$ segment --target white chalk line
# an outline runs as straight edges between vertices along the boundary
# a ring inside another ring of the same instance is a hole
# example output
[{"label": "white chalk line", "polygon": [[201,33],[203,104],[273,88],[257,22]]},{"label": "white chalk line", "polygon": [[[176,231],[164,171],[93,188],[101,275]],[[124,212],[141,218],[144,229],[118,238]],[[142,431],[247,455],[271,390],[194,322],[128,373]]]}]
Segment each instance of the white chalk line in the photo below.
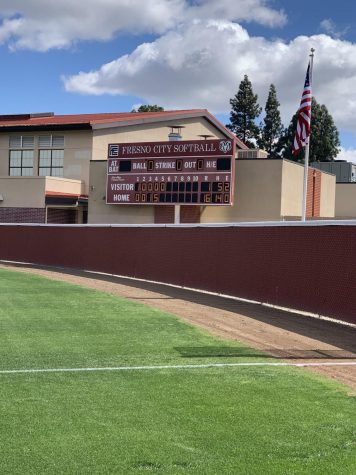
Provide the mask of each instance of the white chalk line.
[{"label": "white chalk line", "polygon": [[258,366],[263,367],[311,367],[334,366],[356,366],[356,361],[350,361],[348,362],[339,362],[301,363],[275,362],[277,363],[267,362],[223,363],[218,363],[175,365],[133,366],[106,367],[70,368],[49,368],[27,369],[0,370],[0,375],[13,374],[54,373],[77,372],[104,372],[137,371],[152,370],[175,369],[195,369],[214,368],[237,367],[254,367]]}]

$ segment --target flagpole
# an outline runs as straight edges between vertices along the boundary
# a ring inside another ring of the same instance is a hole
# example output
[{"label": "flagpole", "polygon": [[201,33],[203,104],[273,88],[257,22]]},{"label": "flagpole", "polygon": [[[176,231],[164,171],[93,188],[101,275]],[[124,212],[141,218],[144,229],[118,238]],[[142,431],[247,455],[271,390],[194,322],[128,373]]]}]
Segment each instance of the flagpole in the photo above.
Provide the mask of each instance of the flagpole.
[{"label": "flagpole", "polygon": [[[304,172],[303,191],[302,214],[301,220],[304,221],[306,220],[306,215],[307,195],[308,181],[309,159],[309,155],[310,141],[311,133],[310,133],[307,144],[305,148]],[[311,48],[310,61],[310,84],[312,89],[313,71],[313,61],[315,48]],[[310,113],[310,128],[311,126],[311,111]]]}]

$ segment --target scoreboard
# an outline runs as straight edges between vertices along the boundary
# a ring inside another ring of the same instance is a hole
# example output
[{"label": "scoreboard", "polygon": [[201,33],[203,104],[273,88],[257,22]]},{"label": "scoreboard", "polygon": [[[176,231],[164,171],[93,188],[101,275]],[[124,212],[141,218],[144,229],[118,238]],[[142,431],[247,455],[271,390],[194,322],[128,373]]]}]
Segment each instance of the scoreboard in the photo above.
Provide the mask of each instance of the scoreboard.
[{"label": "scoreboard", "polygon": [[232,205],[233,201],[234,167],[234,159],[235,153],[233,140],[228,139],[218,140],[177,141],[137,143],[109,144],[107,166],[107,183],[106,204],[131,204],[166,205],[179,204],[202,205]]}]

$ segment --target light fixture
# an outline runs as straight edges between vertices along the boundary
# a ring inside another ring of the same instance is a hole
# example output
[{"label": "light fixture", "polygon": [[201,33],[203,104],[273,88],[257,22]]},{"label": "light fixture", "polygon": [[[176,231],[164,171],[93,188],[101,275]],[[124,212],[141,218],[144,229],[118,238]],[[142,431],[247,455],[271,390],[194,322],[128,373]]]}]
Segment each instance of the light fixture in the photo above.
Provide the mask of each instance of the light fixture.
[{"label": "light fixture", "polygon": [[182,139],[181,130],[185,126],[177,125],[172,125],[168,127],[172,128],[171,129],[171,131],[168,136],[168,137],[170,141],[177,141]]},{"label": "light fixture", "polygon": [[197,136],[200,137],[204,138],[204,140],[206,140],[211,137],[215,137],[213,135],[209,134],[201,134]]}]

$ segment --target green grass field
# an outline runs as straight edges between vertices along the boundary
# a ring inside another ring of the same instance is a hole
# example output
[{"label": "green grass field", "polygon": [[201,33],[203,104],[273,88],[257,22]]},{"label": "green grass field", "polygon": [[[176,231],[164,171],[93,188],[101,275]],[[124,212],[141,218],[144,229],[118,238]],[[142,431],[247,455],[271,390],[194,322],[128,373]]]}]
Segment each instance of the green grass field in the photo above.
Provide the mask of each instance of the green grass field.
[{"label": "green grass field", "polygon": [[[241,367],[89,372],[0,374],[0,474],[128,474],[137,473],[184,474],[356,474],[356,398],[348,395],[345,388],[301,369],[286,367]],[[182,322],[175,317],[137,303],[79,287],[17,272],[0,270],[0,370],[163,365],[272,361],[271,359],[236,343],[215,338]]]}]

